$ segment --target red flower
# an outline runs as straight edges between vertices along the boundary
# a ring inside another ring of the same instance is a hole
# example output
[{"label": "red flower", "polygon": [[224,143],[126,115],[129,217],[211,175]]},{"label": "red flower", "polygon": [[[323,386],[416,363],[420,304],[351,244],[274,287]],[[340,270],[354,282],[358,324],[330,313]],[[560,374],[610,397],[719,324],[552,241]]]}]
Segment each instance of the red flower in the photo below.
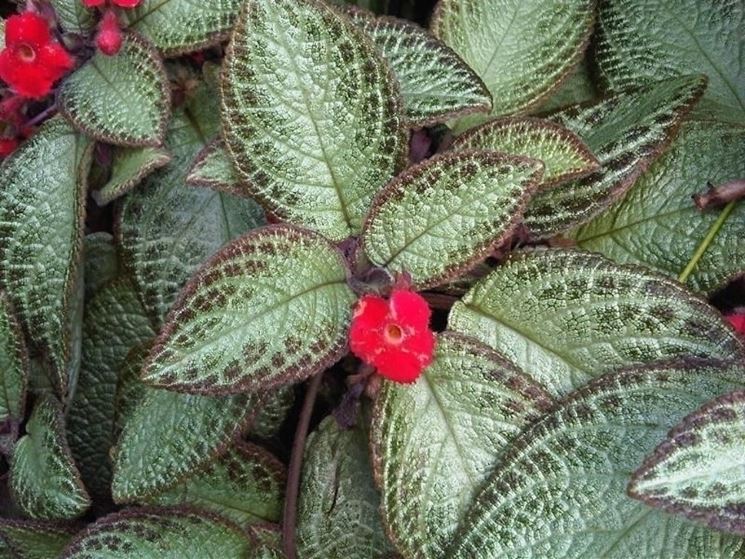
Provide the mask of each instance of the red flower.
[{"label": "red flower", "polygon": [[99,27],[99,31],[95,40],[97,46],[102,53],[108,56],[112,56],[118,53],[122,45],[122,35],[116,15],[113,10],[109,10],[104,14]]},{"label": "red flower", "polygon": [[112,0],[115,5],[122,8],[133,8],[137,6],[138,6],[141,1],[142,0]]},{"label": "red flower", "polygon": [[730,314],[725,317],[732,325],[739,334],[745,336],[745,313],[738,313],[736,314]]},{"label": "red flower", "polygon": [[21,96],[34,98],[41,98],[49,93],[53,84],[73,66],[73,60],[61,45],[52,39],[46,20],[35,13],[26,12],[20,15],[11,16],[6,23],[5,38],[6,48],[0,52],[0,78],[8,84]]},{"label": "red flower", "polygon": [[0,138],[0,158],[4,158],[11,154],[18,147],[19,143],[17,139],[13,138]]},{"label": "red flower", "polygon": [[105,2],[107,0],[82,0],[83,5],[88,8],[92,8],[102,6]]},{"label": "red flower", "polygon": [[413,292],[397,288],[388,301],[378,296],[368,295],[361,298],[355,310],[350,331],[350,347],[353,353],[367,363],[375,367],[380,375],[394,381],[404,383],[413,383],[431,362],[435,343],[434,333],[429,329],[430,310],[425,300],[419,295]]}]

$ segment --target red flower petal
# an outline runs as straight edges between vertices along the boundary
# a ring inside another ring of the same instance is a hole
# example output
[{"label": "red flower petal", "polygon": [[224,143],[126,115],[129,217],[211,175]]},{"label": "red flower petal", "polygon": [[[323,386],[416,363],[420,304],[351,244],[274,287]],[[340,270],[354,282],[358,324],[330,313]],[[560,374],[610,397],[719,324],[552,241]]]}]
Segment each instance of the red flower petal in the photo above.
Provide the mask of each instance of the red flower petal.
[{"label": "red flower petal", "polygon": [[117,6],[123,8],[133,8],[139,5],[139,4],[141,0],[113,0],[113,3]]},{"label": "red flower petal", "polygon": [[382,327],[388,316],[389,308],[387,301],[378,296],[372,295],[365,295],[359,301],[354,312],[354,322],[367,328],[378,328]]},{"label": "red flower petal", "polygon": [[40,98],[45,96],[50,92],[53,81],[46,68],[35,64],[29,64],[19,63],[7,49],[0,53],[0,79],[9,84],[16,93],[25,97],[34,98]]},{"label": "red flower petal", "polygon": [[32,12],[25,12],[21,14],[12,16],[6,20],[5,38],[6,46],[11,48],[24,44],[34,47],[41,47],[50,41],[51,37],[47,21],[42,17]]},{"label": "red flower petal", "polygon": [[58,43],[52,42],[40,49],[37,55],[37,63],[47,69],[52,80],[55,81],[74,66],[74,61],[68,52]]},{"label": "red flower petal", "polygon": [[417,355],[424,366],[428,366],[431,363],[433,351],[435,346],[435,337],[433,332],[429,330],[419,330],[412,335],[406,338],[405,343],[406,350],[411,353]]},{"label": "red flower petal", "polygon": [[745,336],[745,313],[740,313],[736,314],[726,315],[727,320],[730,322],[737,332],[744,336]]},{"label": "red flower petal", "polygon": [[385,352],[378,357],[374,364],[379,374],[391,380],[402,383],[412,383],[417,380],[423,369],[423,368],[416,356],[402,351],[391,350]]},{"label": "red flower petal", "polygon": [[108,56],[112,56],[118,53],[121,48],[123,40],[117,17],[113,10],[109,10],[104,14],[99,27],[99,31],[96,37],[96,45],[102,53]]},{"label": "red flower petal", "polygon": [[390,301],[390,307],[392,312],[392,316],[403,325],[411,326],[415,328],[427,328],[431,315],[431,311],[425,299],[416,293],[411,291],[401,290],[395,290],[392,294]]},{"label": "red flower petal", "polygon": [[13,138],[2,138],[0,141],[0,158],[6,157],[12,153],[18,147],[19,143],[17,139]]}]

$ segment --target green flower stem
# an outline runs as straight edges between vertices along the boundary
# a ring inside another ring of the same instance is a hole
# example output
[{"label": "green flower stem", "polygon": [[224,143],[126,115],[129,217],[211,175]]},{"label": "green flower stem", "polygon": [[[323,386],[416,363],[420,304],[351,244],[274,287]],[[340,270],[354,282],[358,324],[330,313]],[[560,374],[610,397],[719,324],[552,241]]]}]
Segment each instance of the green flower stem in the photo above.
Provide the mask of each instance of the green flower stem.
[{"label": "green flower stem", "polygon": [[686,282],[713,241],[734,208],[736,202],[732,201],[726,205],[717,219],[713,224],[705,237],[701,243],[697,248],[691,259],[686,267],[679,276],[678,279],[682,284]]}]

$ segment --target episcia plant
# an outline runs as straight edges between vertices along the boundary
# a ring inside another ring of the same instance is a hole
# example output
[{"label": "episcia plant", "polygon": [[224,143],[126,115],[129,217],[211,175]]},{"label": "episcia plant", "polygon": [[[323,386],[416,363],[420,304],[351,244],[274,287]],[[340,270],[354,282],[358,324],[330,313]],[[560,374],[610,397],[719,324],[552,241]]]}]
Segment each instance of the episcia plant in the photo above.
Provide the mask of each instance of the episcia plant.
[{"label": "episcia plant", "polygon": [[[0,120],[0,430],[3,476],[0,516],[0,556],[18,559],[167,558],[467,559],[609,557],[745,557],[745,321],[742,276],[745,265],[745,76],[745,5],[737,0],[455,0],[363,3],[368,8],[306,0],[29,0],[2,21]],[[430,22],[426,29],[395,14]]]}]

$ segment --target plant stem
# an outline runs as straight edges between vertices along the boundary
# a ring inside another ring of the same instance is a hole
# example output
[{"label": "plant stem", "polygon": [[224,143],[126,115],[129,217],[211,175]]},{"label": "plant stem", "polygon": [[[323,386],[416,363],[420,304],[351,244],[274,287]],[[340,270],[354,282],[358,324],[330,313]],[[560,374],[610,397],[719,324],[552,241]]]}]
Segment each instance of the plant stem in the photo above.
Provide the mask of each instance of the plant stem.
[{"label": "plant stem", "polygon": [[288,471],[285,500],[283,513],[282,536],[283,549],[287,559],[296,559],[297,555],[296,544],[296,533],[297,505],[300,481],[305,445],[312,413],[321,382],[323,373],[318,373],[309,382],[294,439]]},{"label": "plant stem", "polygon": [[682,283],[686,282],[715,238],[733,210],[736,202],[732,201],[726,205],[717,219],[710,228],[705,237],[696,250],[688,264],[677,279]]},{"label": "plant stem", "polygon": [[39,124],[46,119],[56,113],[57,109],[56,103],[51,105],[35,116],[26,123],[27,126],[35,126]]}]

